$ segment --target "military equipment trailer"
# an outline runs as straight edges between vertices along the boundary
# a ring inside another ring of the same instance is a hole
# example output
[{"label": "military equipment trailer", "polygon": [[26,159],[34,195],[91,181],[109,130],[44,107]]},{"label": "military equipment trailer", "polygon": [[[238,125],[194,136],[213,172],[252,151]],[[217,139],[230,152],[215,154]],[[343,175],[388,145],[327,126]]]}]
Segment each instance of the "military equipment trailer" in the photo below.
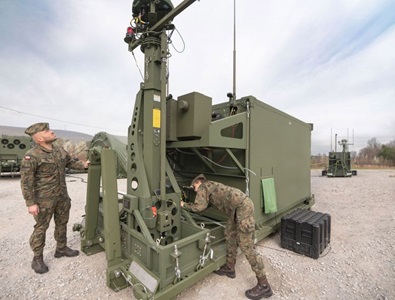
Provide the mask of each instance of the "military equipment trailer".
[{"label": "military equipment trailer", "polygon": [[350,177],[357,174],[357,170],[352,170],[351,161],[351,156],[348,150],[348,143],[347,139],[342,139],[339,143],[342,147],[342,151],[340,152],[333,151],[329,152],[328,165],[327,169],[322,171],[322,176],[333,177]]},{"label": "military equipment trailer", "polygon": [[32,144],[32,140],[30,137],[22,136],[14,136],[2,135],[0,142],[0,176],[14,176],[19,175],[22,160],[25,155],[26,151],[30,149]]},{"label": "military equipment trailer", "polygon": [[255,242],[259,241],[279,229],[282,216],[297,208],[309,209],[315,202],[310,185],[310,150],[312,125],[301,121],[250,96],[243,97],[214,105],[211,98],[198,92],[192,92],[175,98],[167,92],[167,60],[169,56],[168,37],[174,29],[172,20],[195,1],[186,0],[173,9],[170,1],[133,1],[133,21],[127,32],[125,40],[131,52],[139,46],[145,55],[144,80],[136,97],[131,124],[128,131],[127,154],[127,193],[118,192],[116,171],[117,161],[115,150],[98,146],[90,149],[86,206],[83,222],[73,226],[81,234],[81,250],[89,256],[104,250],[107,261],[107,285],[116,291],[130,286],[137,299],[171,299],[185,289],[225,264],[226,250],[224,239],[224,215],[212,208],[201,214],[193,214],[181,208],[180,201],[194,201],[195,194],[190,186],[192,178],[203,172],[209,180],[217,181],[240,189],[250,196],[254,203],[256,224]]}]

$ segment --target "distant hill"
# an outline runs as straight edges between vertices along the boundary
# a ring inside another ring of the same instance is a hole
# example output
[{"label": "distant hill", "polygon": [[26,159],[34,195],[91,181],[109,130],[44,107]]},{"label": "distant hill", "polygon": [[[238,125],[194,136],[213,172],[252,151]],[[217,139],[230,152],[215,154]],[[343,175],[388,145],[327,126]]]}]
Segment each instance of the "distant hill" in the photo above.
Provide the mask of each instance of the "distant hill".
[{"label": "distant hill", "polygon": [[[68,140],[74,144],[76,144],[81,141],[83,140],[87,142],[90,142],[94,136],[83,133],[71,131],[56,129],[52,129],[56,133],[57,137],[66,140]],[[0,125],[0,136],[2,135],[15,136],[27,136],[24,132],[26,128],[6,126]]]}]

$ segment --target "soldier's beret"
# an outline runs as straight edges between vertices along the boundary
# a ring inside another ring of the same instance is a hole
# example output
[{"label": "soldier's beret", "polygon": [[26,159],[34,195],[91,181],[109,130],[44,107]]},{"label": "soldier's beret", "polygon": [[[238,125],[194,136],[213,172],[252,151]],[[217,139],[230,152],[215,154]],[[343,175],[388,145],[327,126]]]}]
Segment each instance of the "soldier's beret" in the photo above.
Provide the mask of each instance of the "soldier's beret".
[{"label": "soldier's beret", "polygon": [[193,185],[196,181],[200,180],[201,181],[205,181],[206,179],[204,175],[203,174],[199,174],[198,176],[193,179],[191,185]]},{"label": "soldier's beret", "polygon": [[25,133],[31,136],[32,136],[37,133],[45,130],[49,130],[49,124],[47,123],[37,123],[28,127],[25,131]]}]

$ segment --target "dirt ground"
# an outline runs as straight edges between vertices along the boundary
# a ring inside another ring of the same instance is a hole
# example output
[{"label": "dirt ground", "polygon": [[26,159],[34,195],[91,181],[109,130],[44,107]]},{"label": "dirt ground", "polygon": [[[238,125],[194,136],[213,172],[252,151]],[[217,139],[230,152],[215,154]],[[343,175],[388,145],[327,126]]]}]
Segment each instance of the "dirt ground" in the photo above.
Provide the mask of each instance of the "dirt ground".
[{"label": "dirt ground", "polygon": [[[276,300],[285,299],[371,299],[376,300],[395,299],[395,170],[358,170],[358,175],[350,178],[328,178],[320,176],[321,170],[313,170],[311,176],[312,192],[316,198],[316,203],[311,210],[329,213],[332,219],[331,230],[331,244],[324,251],[319,259],[311,259],[280,247],[280,234],[274,234],[257,244],[257,250],[264,258],[267,274],[274,293],[270,299]],[[0,178],[0,241],[0,299],[134,299],[131,287],[115,293],[107,287],[105,275],[106,267],[105,253],[100,253],[89,257],[83,254],[75,258],[54,258],[55,244],[53,237],[53,223],[47,233],[47,241],[44,258],[51,271],[42,275],[35,274],[30,266],[32,255],[28,242],[34,223],[33,218],[28,214],[20,191],[19,178]],[[177,299],[199,300],[204,299],[246,299],[243,291],[256,285],[256,280],[244,256],[240,254],[236,267],[237,278],[231,279],[211,274],[178,295]],[[86,190],[86,174],[67,177],[69,195],[73,199],[69,225],[69,246],[79,249],[79,234],[71,231],[73,224],[81,221],[81,216],[84,210]],[[125,181],[119,181],[119,190],[124,189]]]}]

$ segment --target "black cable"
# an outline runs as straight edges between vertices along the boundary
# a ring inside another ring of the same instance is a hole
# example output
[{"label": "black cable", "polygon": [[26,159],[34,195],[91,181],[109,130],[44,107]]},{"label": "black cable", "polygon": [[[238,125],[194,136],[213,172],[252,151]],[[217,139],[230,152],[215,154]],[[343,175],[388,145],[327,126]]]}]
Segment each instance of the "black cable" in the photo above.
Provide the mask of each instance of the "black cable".
[{"label": "black cable", "polygon": [[117,131],[121,132],[121,130],[111,129],[107,128],[107,129],[101,127],[97,127],[83,124],[75,123],[62,120],[48,117],[34,114],[29,113],[9,108],[2,106],[0,106],[0,108],[1,108],[21,114],[29,115],[46,119],[56,121],[74,125],[86,127],[95,128],[97,129]]},{"label": "black cable", "polygon": [[181,51],[177,50],[177,49],[173,44],[171,38],[170,40],[170,36],[168,42],[168,43],[172,45],[174,50],[178,53],[183,53],[185,51],[186,45],[184,40],[182,36],[178,30],[176,29],[178,28],[175,28],[175,32],[176,30],[179,35],[182,41],[183,45],[183,49]]},{"label": "black cable", "polygon": [[79,179],[82,181],[80,182],[87,183],[88,183],[84,178],[80,177],[67,174],[66,173],[66,177],[69,177]]}]

